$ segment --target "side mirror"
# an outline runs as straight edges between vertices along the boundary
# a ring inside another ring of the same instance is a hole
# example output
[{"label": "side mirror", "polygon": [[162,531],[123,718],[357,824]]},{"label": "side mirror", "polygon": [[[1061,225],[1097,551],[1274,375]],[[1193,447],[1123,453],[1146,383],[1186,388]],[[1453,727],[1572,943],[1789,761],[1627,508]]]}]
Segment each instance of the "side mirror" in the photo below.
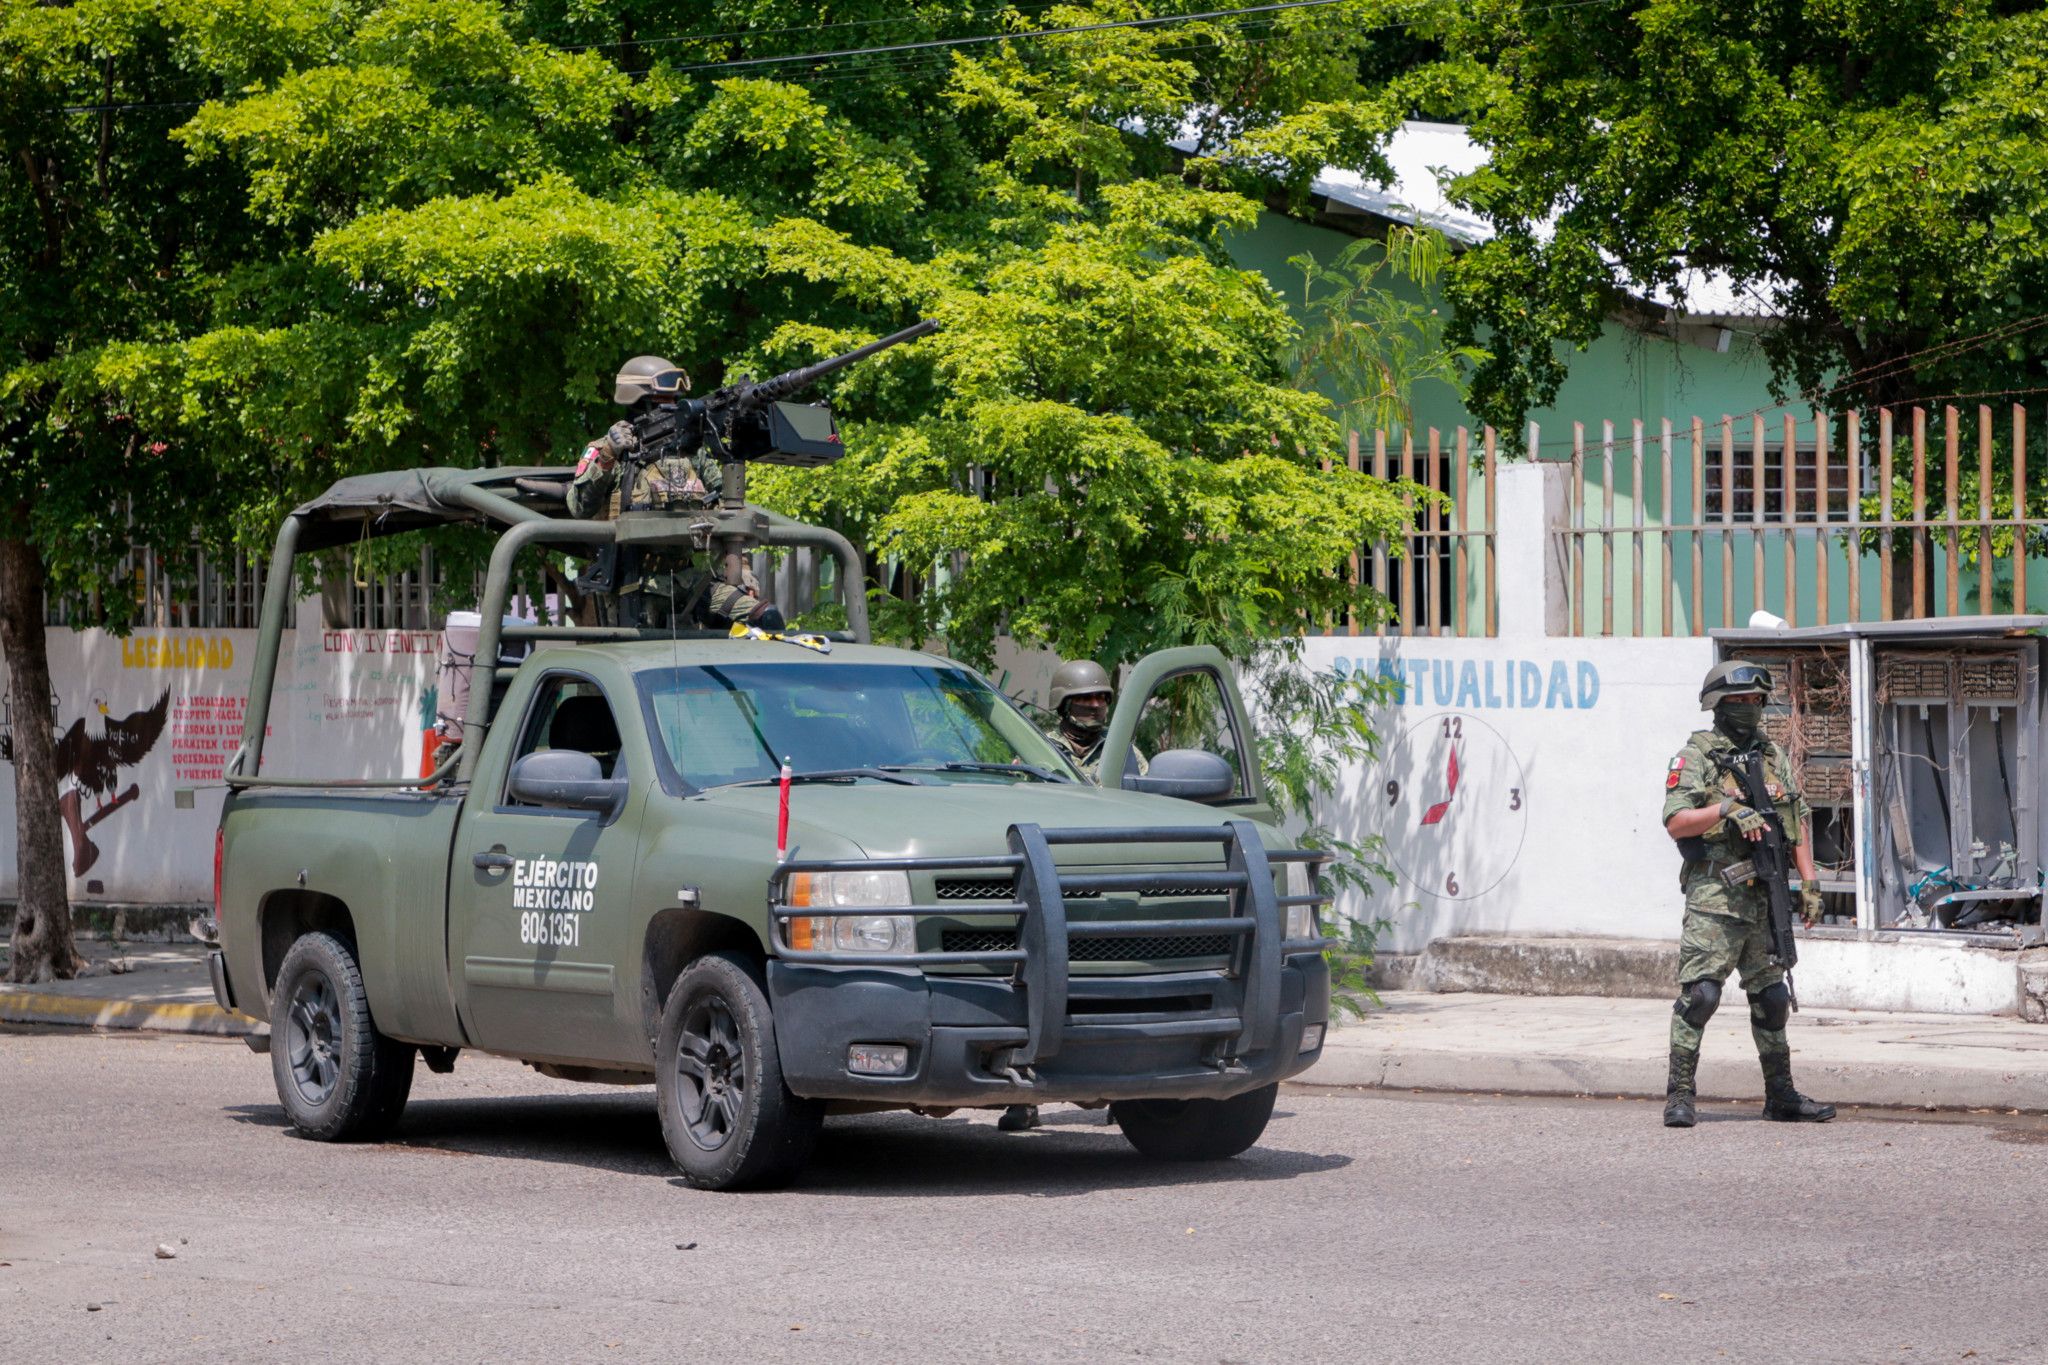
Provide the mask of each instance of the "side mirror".
[{"label": "side mirror", "polygon": [[508,785],[509,794],[516,800],[537,805],[572,808],[610,815],[622,804],[628,787],[623,779],[605,777],[597,759],[590,754],[568,750],[552,750],[527,754],[513,764]]},{"label": "side mirror", "polygon": [[1123,789],[1173,797],[1196,802],[1211,803],[1229,798],[1236,787],[1235,773],[1222,757],[1202,750],[1174,749],[1162,751],[1151,759],[1144,775],[1125,773],[1122,779]]}]

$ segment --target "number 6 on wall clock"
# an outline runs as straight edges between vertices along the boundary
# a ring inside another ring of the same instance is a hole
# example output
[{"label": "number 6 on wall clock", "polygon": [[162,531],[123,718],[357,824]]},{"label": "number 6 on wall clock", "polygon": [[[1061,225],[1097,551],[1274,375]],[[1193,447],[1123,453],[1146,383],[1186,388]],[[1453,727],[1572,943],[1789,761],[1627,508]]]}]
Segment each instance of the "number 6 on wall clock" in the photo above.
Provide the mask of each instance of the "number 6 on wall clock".
[{"label": "number 6 on wall clock", "polygon": [[1414,890],[1438,899],[1470,900],[1484,895],[1500,884],[1517,859],[1526,833],[1529,794],[1520,762],[1497,731],[1482,719],[1468,713],[1446,712],[1424,718],[1408,726],[1385,753],[1373,783],[1384,796],[1381,829],[1389,859]]}]

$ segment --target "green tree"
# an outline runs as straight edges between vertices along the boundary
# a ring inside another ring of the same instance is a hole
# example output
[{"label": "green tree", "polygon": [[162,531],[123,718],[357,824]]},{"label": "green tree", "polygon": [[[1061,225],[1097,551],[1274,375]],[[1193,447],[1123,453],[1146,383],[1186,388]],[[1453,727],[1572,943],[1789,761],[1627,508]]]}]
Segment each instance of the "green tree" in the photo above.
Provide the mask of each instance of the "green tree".
[{"label": "green tree", "polygon": [[[1340,395],[1339,409],[1346,424],[1361,431],[1412,426],[1412,397],[1417,385],[1430,380],[1461,388],[1465,370],[1489,358],[1477,347],[1445,344],[1446,317],[1428,301],[1437,295],[1441,273],[1451,257],[1450,243],[1435,229],[1396,227],[1383,239],[1360,237],[1325,264],[1308,251],[1288,259],[1303,275],[1303,335],[1294,356],[1295,379],[1302,388]],[[1392,284],[1396,280],[1408,282],[1417,297],[1406,296]]]},{"label": "green tree", "polygon": [[[878,564],[965,569],[897,614],[904,634],[940,626],[963,656],[985,660],[997,629],[1114,661],[1180,640],[1215,639],[1238,651],[1327,613],[1384,609],[1334,573],[1356,544],[1398,524],[1398,497],[1365,477],[1317,467],[1337,436],[1326,404],[1288,382],[1295,325],[1262,280],[1229,266],[1222,237],[1249,224],[1267,185],[1300,182],[1311,161],[1364,155],[1389,116],[1356,82],[1359,2],[1262,22],[1122,28],[968,49],[732,67],[763,57],[1148,16],[1134,0],[990,14],[965,0],[578,4],[484,0],[83,0],[67,8],[3,0],[5,172],[1,373],[6,648],[17,691],[36,691],[42,594],[88,587],[131,539],[169,546],[228,527],[260,550],[286,508],[340,476],[379,468],[562,461],[611,419],[607,377],[626,355],[659,351],[707,384],[790,367],[931,313],[947,331],[833,380],[855,454],[824,475],[764,475],[761,496],[854,532]],[[25,866],[57,867],[39,853],[55,781],[33,754],[17,767]],[[61,871],[24,880],[30,923],[61,924]],[[15,972],[68,971],[64,949],[17,951]],[[1211,156],[1183,162],[1167,139],[1198,123]],[[108,488],[134,501],[135,524],[109,522]]]},{"label": "green tree", "polygon": [[[83,595],[103,587],[130,548],[146,542],[174,552],[197,538],[219,544],[230,503],[198,445],[165,439],[168,428],[152,405],[177,384],[148,358],[152,344],[192,333],[213,314],[223,265],[258,249],[263,230],[240,212],[245,188],[227,171],[195,169],[166,133],[184,116],[163,104],[229,90],[281,70],[294,36],[262,13],[232,14],[182,0],[91,0],[63,7],[9,0],[0,10],[0,347],[0,649],[6,657],[14,731],[19,893],[9,973],[22,982],[71,975],[79,964],[71,939],[53,734],[46,723],[52,692],[43,627],[46,596]],[[124,629],[138,604],[119,587],[96,594],[106,624]]]},{"label": "green tree", "polygon": [[1797,391],[1838,407],[2039,385],[2048,362],[2048,11],[1994,0],[1823,0],[1756,6],[1721,0],[1634,0],[1587,6],[1496,0],[1480,6],[1436,5],[1414,28],[1444,55],[1403,78],[1435,98],[1434,112],[1465,115],[1491,159],[1457,191],[1492,220],[1498,235],[1463,256],[1447,275],[1457,340],[1482,342],[1492,355],[1474,374],[1474,410],[1506,430],[1557,393],[1568,348],[1591,342],[1621,290],[1660,289],[1682,299],[1697,281],[1687,271],[1718,271],[1778,316],[1763,338],[1780,398]]}]

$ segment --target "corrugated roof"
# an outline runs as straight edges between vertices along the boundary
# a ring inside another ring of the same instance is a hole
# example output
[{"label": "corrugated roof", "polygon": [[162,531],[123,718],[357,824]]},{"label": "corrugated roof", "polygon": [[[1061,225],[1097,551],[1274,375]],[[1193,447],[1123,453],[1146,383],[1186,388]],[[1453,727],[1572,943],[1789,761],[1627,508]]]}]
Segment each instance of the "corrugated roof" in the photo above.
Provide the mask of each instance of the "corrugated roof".
[{"label": "corrugated roof", "polygon": [[[1454,203],[1444,190],[1445,182],[1478,169],[1488,159],[1486,150],[1474,142],[1464,126],[1411,120],[1397,128],[1383,152],[1394,174],[1390,183],[1379,184],[1352,170],[1326,166],[1312,181],[1311,192],[1322,200],[1324,212],[1340,216],[1351,211],[1388,221],[1434,227],[1459,244],[1476,245],[1495,235],[1491,224],[1468,208]],[[1744,288],[1721,272],[1683,269],[1680,289],[1647,288],[1623,278],[1623,287],[1643,301],[1678,312],[1689,322],[1743,321],[1751,324],[1778,316],[1767,299],[1768,286]],[[1199,148],[1191,126],[1171,144],[1178,150],[1193,155]],[[1548,224],[1539,224],[1538,235],[1547,235]]]}]

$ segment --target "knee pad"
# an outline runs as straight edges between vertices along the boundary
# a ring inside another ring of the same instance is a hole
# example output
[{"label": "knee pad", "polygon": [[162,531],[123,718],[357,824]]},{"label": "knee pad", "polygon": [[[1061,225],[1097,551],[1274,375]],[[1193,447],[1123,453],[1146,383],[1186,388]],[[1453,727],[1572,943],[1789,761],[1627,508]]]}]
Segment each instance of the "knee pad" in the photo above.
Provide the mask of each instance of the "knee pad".
[{"label": "knee pad", "polygon": [[1753,1022],[1767,1030],[1776,1031],[1784,1028],[1789,1020],[1791,996],[1786,986],[1780,981],[1760,992],[1749,994],[1750,1011]]},{"label": "knee pad", "polygon": [[777,606],[771,603],[763,603],[756,608],[749,618],[749,624],[770,631],[782,631],[786,624],[784,617]]},{"label": "knee pad", "polygon": [[1703,1028],[1718,1008],[1721,996],[1721,983],[1706,979],[1685,984],[1674,1006],[1674,1012],[1694,1028]]}]

